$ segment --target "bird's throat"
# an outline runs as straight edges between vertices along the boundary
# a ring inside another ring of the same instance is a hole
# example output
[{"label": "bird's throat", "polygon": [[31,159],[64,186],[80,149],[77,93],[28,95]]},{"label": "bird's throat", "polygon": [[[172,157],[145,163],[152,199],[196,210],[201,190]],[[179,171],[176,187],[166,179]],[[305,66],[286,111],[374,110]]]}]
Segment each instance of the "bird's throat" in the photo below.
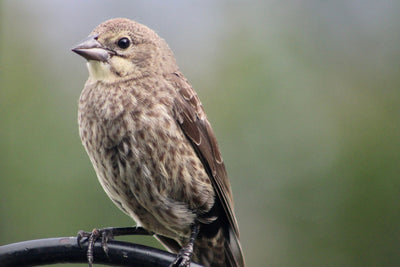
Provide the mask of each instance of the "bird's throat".
[{"label": "bird's throat", "polygon": [[88,60],[87,65],[89,73],[89,79],[91,79],[95,81],[100,81],[111,82],[115,80],[116,79],[116,75],[111,71],[111,67],[109,63],[93,60]]}]

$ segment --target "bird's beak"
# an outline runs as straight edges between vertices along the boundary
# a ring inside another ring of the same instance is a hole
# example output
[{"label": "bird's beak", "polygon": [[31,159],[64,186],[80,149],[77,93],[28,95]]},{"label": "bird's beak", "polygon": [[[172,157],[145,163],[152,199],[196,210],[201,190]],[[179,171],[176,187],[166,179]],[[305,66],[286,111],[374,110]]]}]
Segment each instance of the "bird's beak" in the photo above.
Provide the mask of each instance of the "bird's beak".
[{"label": "bird's beak", "polygon": [[80,55],[89,61],[90,60],[102,61],[103,62],[107,61],[111,53],[112,54],[116,54],[112,51],[107,49],[101,44],[97,41],[97,39],[98,35],[91,35],[74,48],[73,47],[72,51]]}]

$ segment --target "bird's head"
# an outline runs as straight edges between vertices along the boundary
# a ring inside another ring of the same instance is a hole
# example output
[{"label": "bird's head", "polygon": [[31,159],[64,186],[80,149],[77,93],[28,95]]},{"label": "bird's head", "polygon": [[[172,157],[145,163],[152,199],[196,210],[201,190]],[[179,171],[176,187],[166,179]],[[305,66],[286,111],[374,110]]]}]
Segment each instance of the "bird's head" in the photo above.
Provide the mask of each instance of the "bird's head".
[{"label": "bird's head", "polygon": [[143,25],[127,19],[118,18],[109,20],[96,27],[87,39],[71,50],[88,60],[89,79],[111,83],[117,82],[125,80],[136,79],[146,76],[161,74],[167,72],[171,73],[178,69],[172,52],[165,41],[157,35],[154,31]]}]

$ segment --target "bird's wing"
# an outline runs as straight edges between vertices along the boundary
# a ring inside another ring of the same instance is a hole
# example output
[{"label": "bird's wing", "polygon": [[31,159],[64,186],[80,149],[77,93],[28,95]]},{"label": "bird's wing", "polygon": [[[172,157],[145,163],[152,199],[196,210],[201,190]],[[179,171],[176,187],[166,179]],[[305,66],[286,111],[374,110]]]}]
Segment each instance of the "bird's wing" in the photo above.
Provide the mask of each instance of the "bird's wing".
[{"label": "bird's wing", "polygon": [[228,249],[235,254],[239,254],[240,259],[235,260],[243,263],[236,266],[245,266],[239,241],[239,232],[237,223],[233,208],[233,199],[228,177],[218,145],[215,135],[207,118],[201,103],[196,93],[188,82],[180,72],[175,72],[168,78],[178,90],[178,96],[175,100],[174,107],[174,115],[181,128],[192,144],[199,156],[204,166],[208,173],[217,197],[217,200],[223,208],[224,214],[228,223],[228,238],[231,243],[226,245],[233,246]]}]

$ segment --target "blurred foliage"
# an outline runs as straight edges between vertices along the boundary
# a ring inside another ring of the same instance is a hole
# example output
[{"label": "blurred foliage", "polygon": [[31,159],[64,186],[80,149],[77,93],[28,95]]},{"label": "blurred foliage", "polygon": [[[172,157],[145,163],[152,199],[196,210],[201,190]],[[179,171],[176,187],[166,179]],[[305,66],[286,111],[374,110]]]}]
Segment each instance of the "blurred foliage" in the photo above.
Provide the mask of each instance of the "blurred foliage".
[{"label": "blurred foliage", "polygon": [[[153,28],[171,44],[183,71],[199,93],[218,138],[231,179],[242,242],[248,266],[398,266],[400,262],[400,104],[399,49],[400,4],[395,1],[376,3],[372,1],[295,1],[289,2],[253,1],[251,5],[236,1],[232,6],[222,2],[184,3],[173,1],[171,7],[156,1],[145,4],[139,1],[123,2],[110,8],[107,1],[97,1],[98,12],[90,16],[94,2],[53,1],[3,1],[1,9],[0,66],[0,245],[29,239],[73,235],[80,229],[89,230],[96,227],[133,225],[132,220],[119,211],[104,194],[79,139],[76,118],[78,97],[87,75],[83,60],[69,52],[69,48],[82,39],[99,23],[111,17],[124,16],[136,19]],[[129,237],[123,239],[160,247],[152,238]],[[178,18],[173,13],[179,6],[182,17]]]}]

